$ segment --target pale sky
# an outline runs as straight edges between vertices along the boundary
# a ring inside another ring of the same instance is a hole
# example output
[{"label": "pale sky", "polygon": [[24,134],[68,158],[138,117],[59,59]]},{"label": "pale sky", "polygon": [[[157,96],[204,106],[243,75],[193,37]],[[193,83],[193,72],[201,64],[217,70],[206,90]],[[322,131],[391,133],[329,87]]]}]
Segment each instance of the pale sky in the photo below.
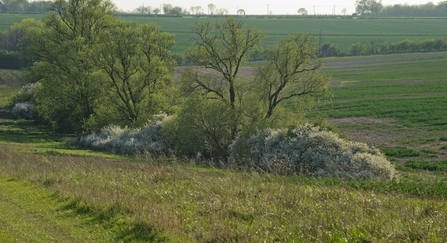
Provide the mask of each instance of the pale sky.
[{"label": "pale sky", "polygon": [[[270,12],[273,14],[296,14],[298,9],[305,8],[308,12],[308,14],[331,14],[334,12],[339,15],[345,7],[349,15],[355,12],[355,4],[356,0],[342,0],[338,1],[320,0],[309,1],[299,0],[294,1],[288,0],[258,0],[254,1],[232,0],[195,0],[191,1],[171,0],[159,0],[155,1],[147,0],[111,0],[117,5],[118,9],[126,11],[131,11],[143,5],[146,6],[150,6],[153,8],[159,8],[164,4],[171,4],[174,6],[179,6],[189,11],[192,6],[201,6],[206,14],[208,11],[208,4],[214,4],[217,9],[223,8],[228,10],[230,14],[236,14],[238,9],[244,9],[246,14],[266,14]],[[382,0],[382,5],[407,4],[413,5],[420,4],[425,4],[431,0]],[[436,4],[440,1],[434,0],[433,3]]]}]

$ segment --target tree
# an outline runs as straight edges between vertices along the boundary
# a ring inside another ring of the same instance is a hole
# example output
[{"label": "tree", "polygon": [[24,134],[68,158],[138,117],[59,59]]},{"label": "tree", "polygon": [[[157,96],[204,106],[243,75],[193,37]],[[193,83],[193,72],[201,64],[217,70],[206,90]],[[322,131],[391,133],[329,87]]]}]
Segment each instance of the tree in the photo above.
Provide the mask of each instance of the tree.
[{"label": "tree", "polygon": [[229,13],[228,9],[222,8],[220,9],[215,10],[216,14],[219,15],[227,15]]},{"label": "tree", "polygon": [[[258,30],[245,27],[243,22],[230,17],[222,22],[217,22],[214,26],[209,22],[201,23],[195,26],[193,30],[197,37],[196,42],[197,48],[193,50],[189,50],[187,54],[195,64],[216,71],[221,77],[223,82],[221,82],[217,85],[210,83],[206,80],[202,80],[200,76],[195,73],[192,77],[191,89],[195,91],[200,92],[212,99],[217,99],[228,105],[234,112],[236,108],[236,89],[238,76],[241,65],[246,61],[248,55],[256,46],[260,41],[263,35]],[[237,132],[236,124],[231,128],[233,138]]]},{"label": "tree", "polygon": [[301,9],[297,10],[297,13],[301,15],[308,15],[308,11],[304,8],[299,8]]},{"label": "tree", "polygon": [[345,15],[347,14],[347,9],[345,8],[343,8],[341,12],[344,16]]},{"label": "tree", "polygon": [[[230,17],[222,21],[213,23],[209,22],[201,22],[192,29],[196,36],[195,42],[198,47],[186,51],[186,55],[196,66],[183,73],[183,90],[188,100],[179,115],[180,124],[178,134],[192,133],[203,134],[204,144],[209,155],[221,158],[226,156],[226,150],[230,142],[242,128],[243,118],[242,109],[244,94],[244,83],[239,76],[240,68],[263,37],[260,31],[246,27],[243,21]],[[177,139],[179,143],[184,144],[197,143],[198,141],[189,140],[190,136],[186,136]]]},{"label": "tree", "polygon": [[208,14],[213,15],[216,8],[216,6],[215,5],[211,3],[212,4],[208,4]]},{"label": "tree", "polygon": [[261,92],[261,96],[267,106],[266,119],[270,118],[278,105],[288,100],[300,97],[324,95],[327,91],[327,87],[328,77],[320,72],[322,61],[318,56],[318,50],[315,46],[317,41],[309,34],[296,34],[283,39],[277,44],[269,48],[267,52],[268,58],[267,62],[259,67],[257,74],[257,79]]},{"label": "tree", "polygon": [[238,15],[245,15],[245,10],[243,9],[238,9],[237,12]]},{"label": "tree", "polygon": [[203,14],[203,8],[200,6],[194,6],[190,8],[190,12],[193,14],[199,15],[197,14]]},{"label": "tree", "polygon": [[43,20],[33,27],[28,29],[24,41],[26,50],[29,58],[34,64],[29,70],[29,81],[40,81],[42,85],[36,94],[37,109],[40,115],[59,132],[81,132],[88,119],[95,114],[95,104],[101,95],[101,83],[96,77],[98,70],[94,61],[97,57],[95,50],[99,43],[99,36],[101,32],[110,28],[112,15],[116,7],[108,0],[56,0],[52,7],[53,12],[45,16]]},{"label": "tree", "polygon": [[119,21],[116,25],[101,36],[103,43],[99,48],[99,57],[97,62],[99,67],[106,75],[104,82],[106,89],[106,96],[110,99],[106,102],[107,106],[107,112],[115,115],[113,116],[119,125],[129,125],[133,127],[138,127],[144,125],[155,114],[164,109],[163,104],[167,103],[160,99],[167,96],[159,93],[165,89],[175,68],[175,64],[171,56],[170,49],[174,43],[173,35],[161,32],[159,27],[153,24],[144,24],[137,27],[136,23]]},{"label": "tree", "polygon": [[378,1],[374,0],[357,0],[356,3],[356,13],[360,15],[369,14],[377,14],[382,10],[383,6],[381,0]]}]

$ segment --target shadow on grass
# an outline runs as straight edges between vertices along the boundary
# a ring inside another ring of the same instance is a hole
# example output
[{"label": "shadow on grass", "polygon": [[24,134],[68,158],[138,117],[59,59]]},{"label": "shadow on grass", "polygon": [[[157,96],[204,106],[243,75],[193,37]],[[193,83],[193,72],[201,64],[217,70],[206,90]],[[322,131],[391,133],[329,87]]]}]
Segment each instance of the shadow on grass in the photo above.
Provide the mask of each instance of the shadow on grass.
[{"label": "shadow on grass", "polygon": [[0,107],[0,142],[9,143],[40,143],[57,142],[61,142],[65,136],[52,132],[42,125],[37,124],[35,121],[29,120],[15,120],[9,111],[4,107]]},{"label": "shadow on grass", "polygon": [[[122,214],[119,210],[113,207],[106,209],[97,209],[84,204],[78,198],[73,200],[65,201],[65,204],[58,211],[70,211],[72,215],[69,216],[81,215],[90,218],[87,223],[94,225],[100,225],[104,228],[113,231],[113,233],[117,242],[165,242],[167,241],[166,237],[162,236],[152,227],[148,223],[140,221],[135,221],[130,219],[122,220],[118,220]],[[56,200],[63,201],[56,195],[52,195]],[[125,218],[129,217],[124,216]]]}]

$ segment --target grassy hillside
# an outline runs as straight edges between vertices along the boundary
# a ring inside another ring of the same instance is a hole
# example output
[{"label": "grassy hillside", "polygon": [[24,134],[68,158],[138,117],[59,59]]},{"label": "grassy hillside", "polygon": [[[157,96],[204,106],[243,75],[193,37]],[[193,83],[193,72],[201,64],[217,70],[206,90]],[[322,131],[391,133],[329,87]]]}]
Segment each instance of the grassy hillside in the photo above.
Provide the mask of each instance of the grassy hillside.
[{"label": "grassy hillside", "polygon": [[[357,42],[366,43],[373,41],[384,41],[395,42],[407,39],[419,39],[444,38],[447,31],[447,26],[445,20],[439,19],[354,19],[332,18],[243,18],[249,25],[259,29],[264,33],[268,35],[265,40],[264,45],[268,45],[287,35],[295,33],[311,33],[321,39],[321,43],[331,43],[338,44],[342,51],[347,52],[349,48],[352,44]],[[195,23],[203,21],[216,21],[220,18],[168,17],[124,16],[121,18],[140,23],[145,23],[154,22],[161,26],[163,31],[169,32],[176,35],[177,44],[174,48],[174,52],[182,52],[189,44],[187,41],[193,37],[190,32],[191,28]],[[15,22],[20,22],[22,18],[35,18],[40,19],[44,15],[24,15],[0,14],[0,31],[6,29]]]},{"label": "grassy hillside", "polygon": [[[286,242],[384,242],[445,242],[447,235],[445,228],[447,205],[445,201],[445,182],[439,181],[440,176],[423,173],[418,177],[407,173],[401,182],[355,181],[309,178],[299,176],[283,177],[205,168],[170,160],[111,161],[99,158],[87,158],[67,156],[46,156],[15,153],[11,147],[0,146],[0,163],[3,169],[0,173],[0,210],[2,216],[0,222],[0,239],[15,239],[19,242],[46,242],[50,239],[67,242],[152,242]],[[32,181],[31,185],[22,181]],[[413,186],[414,193],[409,192]]]}]

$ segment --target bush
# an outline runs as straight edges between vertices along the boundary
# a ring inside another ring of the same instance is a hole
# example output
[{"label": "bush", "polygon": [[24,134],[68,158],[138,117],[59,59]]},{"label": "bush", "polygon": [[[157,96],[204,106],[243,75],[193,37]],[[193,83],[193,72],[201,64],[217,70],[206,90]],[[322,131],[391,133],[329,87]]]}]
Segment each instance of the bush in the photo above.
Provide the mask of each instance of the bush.
[{"label": "bush", "polygon": [[35,90],[42,85],[38,82],[34,83],[31,83],[24,85],[18,93],[12,98],[11,99],[9,105],[10,107],[14,107],[16,105],[15,104],[23,102],[29,102],[33,103],[34,101],[34,96]]},{"label": "bush", "polygon": [[395,169],[385,157],[378,149],[372,148],[363,143],[345,141],[332,132],[316,127],[307,124],[292,130],[284,129],[275,130],[269,129],[258,132],[251,136],[239,135],[229,147],[230,155],[230,160],[235,162],[237,166],[253,169],[282,174],[288,174],[299,173],[307,175],[320,176],[339,176],[345,178],[377,178],[392,179],[395,173]]},{"label": "bush", "polygon": [[32,103],[28,101],[24,102],[22,102],[15,104],[11,111],[11,112],[15,118],[20,119],[33,119],[36,117],[36,113],[34,109],[34,107]]},{"label": "bush", "polygon": [[110,125],[104,128],[98,133],[94,133],[81,137],[77,142],[78,145],[91,149],[123,154],[144,155],[151,155],[155,154],[157,155],[170,153],[170,145],[168,141],[163,138],[162,129],[164,123],[172,117],[165,114],[160,114],[155,116],[151,122],[142,129],[134,129],[124,128],[114,125]]}]

